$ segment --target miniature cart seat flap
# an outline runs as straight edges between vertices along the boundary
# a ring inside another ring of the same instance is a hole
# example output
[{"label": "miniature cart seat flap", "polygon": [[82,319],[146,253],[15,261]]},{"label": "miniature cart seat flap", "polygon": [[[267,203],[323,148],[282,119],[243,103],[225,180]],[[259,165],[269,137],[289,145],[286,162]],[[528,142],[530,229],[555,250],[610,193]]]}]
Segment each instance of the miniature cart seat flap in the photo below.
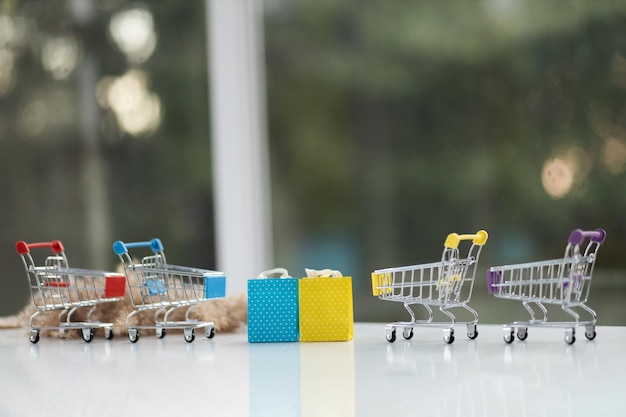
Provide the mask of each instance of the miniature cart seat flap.
[{"label": "miniature cart seat flap", "polygon": [[[590,341],[596,337],[595,325],[597,320],[596,312],[586,305],[590,290],[598,249],[605,240],[606,232],[602,229],[587,231],[576,229],[570,233],[563,258],[511,265],[492,267],[487,270],[487,284],[488,292],[498,298],[521,301],[531,318],[527,321],[518,321],[503,325],[504,339],[507,343],[513,342],[515,329],[520,340],[525,340],[528,335],[528,327],[535,326],[565,328],[565,342],[571,344],[575,342],[575,328],[580,326],[585,327],[585,335]],[[548,309],[544,305],[559,305],[562,311],[572,317],[572,321],[548,321]],[[579,308],[589,316],[589,320],[580,320],[580,315],[572,308]],[[543,317],[535,317],[538,309]]]},{"label": "miniature cart seat flap", "polygon": [[[477,265],[482,248],[489,238],[486,231],[480,230],[474,234],[462,234],[450,233],[445,240],[441,261],[431,263],[375,270],[372,274],[372,287],[373,295],[387,301],[401,302],[411,317],[411,321],[390,323],[386,326],[387,332],[387,340],[391,342],[395,341],[396,328],[403,328],[403,337],[408,340],[413,337],[413,328],[421,326],[444,327],[444,341],[451,344],[454,340],[454,324],[466,324],[469,339],[475,339],[478,334],[477,329],[478,313],[468,305],[472,294]],[[457,307],[464,309],[474,317],[471,321],[457,322],[455,315],[449,310]],[[410,305],[421,304],[428,311],[428,319],[418,321]],[[434,321],[432,307],[436,307],[449,318],[449,321],[441,322]],[[463,255],[459,247],[462,241],[469,241],[467,252]]]},{"label": "miniature cart seat flap", "polygon": [[[215,335],[215,327],[213,322],[198,321],[190,316],[195,306],[204,301],[225,296],[226,278],[222,272],[167,264],[162,242],[156,238],[149,241],[125,243],[117,240],[113,245],[113,249],[122,262],[126,276],[131,300],[134,310],[127,316],[126,323],[129,333],[129,340],[134,343],[139,339],[139,329],[154,329],[159,339],[165,336],[167,329],[182,329],[186,342],[192,342],[195,338],[195,329],[204,328],[208,339]],[[138,313],[154,309],[154,324],[146,325],[133,324]],[[148,250],[149,254],[142,257],[140,262],[135,262],[128,249],[141,249]],[[184,320],[171,320],[170,315],[182,306],[186,308]]]},{"label": "miniature cart seat flap", "polygon": [[[125,277],[117,273],[84,269],[70,268],[68,262],[63,244],[58,240],[48,242],[27,243],[23,241],[16,242],[16,250],[23,262],[27,277],[32,300],[37,310],[30,318],[29,322],[30,332],[29,340],[33,343],[38,343],[41,330],[58,330],[62,335],[68,330],[81,330],[84,341],[91,342],[95,329],[104,329],[105,336],[108,340],[113,337],[113,323],[103,323],[90,319],[99,304],[119,301],[125,294]],[[38,325],[38,316],[43,313],[55,310],[59,311],[59,323],[55,325]],[[37,262],[30,250],[43,248],[51,250],[52,254],[47,256],[43,262]],[[79,308],[88,308],[85,321],[73,321],[73,315]]]}]

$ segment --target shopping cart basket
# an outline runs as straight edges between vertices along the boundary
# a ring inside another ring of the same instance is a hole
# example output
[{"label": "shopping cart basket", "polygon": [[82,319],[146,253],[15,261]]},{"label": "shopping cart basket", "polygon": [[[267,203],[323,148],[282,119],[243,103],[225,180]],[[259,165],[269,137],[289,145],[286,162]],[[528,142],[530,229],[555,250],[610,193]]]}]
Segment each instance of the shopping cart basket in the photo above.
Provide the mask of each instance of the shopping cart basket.
[{"label": "shopping cart basket", "polygon": [[[68,267],[68,262],[62,243],[57,240],[50,242],[28,243],[22,241],[17,242],[16,249],[22,260],[25,268],[33,303],[37,310],[29,319],[29,339],[33,344],[39,341],[41,330],[58,330],[61,335],[68,330],[76,329],[81,331],[84,342],[91,342],[93,338],[95,329],[104,329],[105,338],[110,340],[113,336],[113,324],[91,320],[91,316],[99,304],[118,301],[124,296],[126,285],[124,276],[116,273],[72,268]],[[59,323],[55,325],[36,325],[36,318],[41,314],[52,310],[59,310]],[[30,249],[45,248],[51,249],[52,255],[46,257],[43,265],[37,266]],[[79,308],[88,308],[85,321],[72,321],[72,316]]]},{"label": "shopping cart basket", "polygon": [[[572,345],[575,341],[575,327],[585,327],[585,336],[592,341],[596,336],[595,326],[597,319],[596,313],[585,304],[588,298],[593,271],[599,247],[604,242],[606,235],[605,230],[585,231],[577,229],[570,234],[563,258],[515,265],[492,267],[487,270],[487,281],[488,291],[496,297],[521,301],[524,307],[530,315],[530,321],[518,321],[503,325],[504,339],[508,344],[514,340],[514,332],[516,328],[518,340],[526,340],[529,326],[565,328],[565,342]],[[548,313],[544,304],[560,305],[561,309],[575,320],[566,322],[556,322],[548,321]],[[590,320],[582,321],[573,307],[579,307],[590,316]],[[536,318],[535,312],[530,304],[534,304],[542,314],[543,318]]]},{"label": "shopping cart basket", "polygon": [[[411,321],[390,323],[386,325],[386,337],[389,342],[395,342],[397,328],[403,328],[403,337],[408,340],[413,337],[413,327],[423,326],[443,327],[444,341],[449,344],[454,342],[454,324],[466,324],[469,339],[475,339],[478,335],[477,327],[478,313],[468,305],[472,293],[477,263],[482,249],[488,238],[487,231],[481,230],[475,234],[461,235],[454,233],[447,235],[441,261],[432,263],[376,270],[372,274],[372,284],[373,294],[383,300],[401,302],[410,315]],[[473,320],[465,322],[457,322],[454,314],[449,309],[460,307],[473,314]],[[419,304],[425,307],[429,316],[427,320],[417,320],[410,305]],[[451,320],[442,323],[434,321],[432,307],[436,307]],[[463,240],[472,240],[466,257],[461,257],[458,245]]]},{"label": "shopping cart basket", "polygon": [[[152,241],[127,243],[116,241],[113,245],[114,252],[119,256],[123,264],[129,289],[131,301],[135,309],[127,316],[126,323],[129,333],[129,340],[134,343],[139,339],[139,329],[154,329],[158,338],[164,337],[167,329],[182,329],[186,342],[192,342],[195,338],[195,329],[204,328],[206,337],[211,339],[215,333],[215,327],[213,322],[200,321],[190,318],[190,314],[197,304],[204,301],[225,296],[225,275],[221,272],[186,267],[167,264],[163,246],[159,239],[152,239]],[[146,310],[156,310],[154,316],[154,324],[146,325],[132,324],[134,316]],[[136,263],[127,250],[142,247],[149,248],[152,254],[142,258],[141,262]],[[185,319],[181,321],[170,320],[170,315],[179,308],[186,308]]]}]

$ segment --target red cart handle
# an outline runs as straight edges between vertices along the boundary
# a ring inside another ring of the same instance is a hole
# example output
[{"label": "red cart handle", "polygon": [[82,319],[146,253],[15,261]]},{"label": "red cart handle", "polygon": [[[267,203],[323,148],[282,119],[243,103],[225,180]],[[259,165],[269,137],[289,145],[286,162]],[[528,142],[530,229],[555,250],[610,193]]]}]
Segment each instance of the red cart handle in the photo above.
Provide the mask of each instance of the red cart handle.
[{"label": "red cart handle", "polygon": [[39,248],[43,248],[47,247],[51,248],[52,252],[55,254],[59,254],[64,252],[64,247],[60,240],[55,240],[51,242],[44,242],[30,243],[30,244],[23,241],[16,242],[16,250],[19,255],[24,255],[30,252],[30,249]]}]

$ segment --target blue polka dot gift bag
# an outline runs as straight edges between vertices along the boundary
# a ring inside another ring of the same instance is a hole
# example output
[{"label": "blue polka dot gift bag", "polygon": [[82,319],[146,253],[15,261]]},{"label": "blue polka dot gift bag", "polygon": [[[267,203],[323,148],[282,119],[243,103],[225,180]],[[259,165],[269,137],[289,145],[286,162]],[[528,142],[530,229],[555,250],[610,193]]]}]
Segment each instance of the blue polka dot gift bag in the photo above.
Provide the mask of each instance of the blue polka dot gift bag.
[{"label": "blue polka dot gift bag", "polygon": [[299,279],[290,277],[286,269],[279,268],[263,272],[256,278],[248,280],[248,342],[297,342],[299,337]]}]

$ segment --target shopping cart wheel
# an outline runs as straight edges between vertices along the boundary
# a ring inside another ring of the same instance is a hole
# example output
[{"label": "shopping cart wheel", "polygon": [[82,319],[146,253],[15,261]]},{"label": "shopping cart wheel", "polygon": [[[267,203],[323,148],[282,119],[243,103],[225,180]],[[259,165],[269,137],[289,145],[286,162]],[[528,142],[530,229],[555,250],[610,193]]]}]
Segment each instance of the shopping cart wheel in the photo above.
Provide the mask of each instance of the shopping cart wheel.
[{"label": "shopping cart wheel", "polygon": [[156,329],[156,336],[159,338],[163,338],[165,337],[167,332],[166,329],[160,327]]},{"label": "shopping cart wheel", "polygon": [[504,341],[508,344],[512,343],[515,337],[514,334],[514,330],[512,329],[505,329],[504,332]]},{"label": "shopping cart wheel", "polygon": [[517,338],[521,341],[523,341],[527,339],[528,335],[527,328],[518,328],[517,333]]},{"label": "shopping cart wheel", "polygon": [[136,329],[129,329],[129,333],[128,335],[130,342],[135,343],[138,341],[139,337],[139,331]]},{"label": "shopping cart wheel", "polygon": [[571,345],[576,341],[575,334],[575,330],[573,329],[567,329],[565,332],[565,342],[570,345]]},{"label": "shopping cart wheel", "polygon": [[585,335],[588,340],[594,340],[596,336],[595,326],[587,326],[586,328]]},{"label": "shopping cart wheel", "polygon": [[37,330],[31,330],[29,336],[29,341],[34,344],[38,343],[38,342],[40,338],[39,331]]},{"label": "shopping cart wheel", "polygon": [[474,324],[468,324],[467,327],[468,328],[467,335],[469,339],[473,340],[477,338],[478,336],[477,326]]},{"label": "shopping cart wheel", "polygon": [[184,338],[186,342],[190,343],[194,341],[195,339],[194,329],[184,329]]},{"label": "shopping cart wheel", "polygon": [[444,330],[444,335],[443,339],[445,343],[450,344],[452,344],[454,341],[455,340],[454,335],[454,331],[450,329],[451,330]]},{"label": "shopping cart wheel", "polygon": [[82,336],[84,341],[88,343],[92,341],[93,339],[94,334],[94,330],[91,328],[83,328],[82,331]]},{"label": "shopping cart wheel", "polygon": [[113,331],[112,329],[107,327],[104,331],[105,333],[105,339],[109,340],[113,339],[114,336]]},{"label": "shopping cart wheel", "polygon": [[395,329],[391,329],[393,330],[388,330],[386,336],[386,340],[391,343],[393,343],[396,339],[396,333]]},{"label": "shopping cart wheel", "polygon": [[403,336],[406,340],[410,340],[413,336],[413,328],[405,328],[403,331]]},{"label": "shopping cart wheel", "polygon": [[215,328],[213,327],[211,327],[207,329],[206,336],[209,339],[213,338],[215,335]]}]

